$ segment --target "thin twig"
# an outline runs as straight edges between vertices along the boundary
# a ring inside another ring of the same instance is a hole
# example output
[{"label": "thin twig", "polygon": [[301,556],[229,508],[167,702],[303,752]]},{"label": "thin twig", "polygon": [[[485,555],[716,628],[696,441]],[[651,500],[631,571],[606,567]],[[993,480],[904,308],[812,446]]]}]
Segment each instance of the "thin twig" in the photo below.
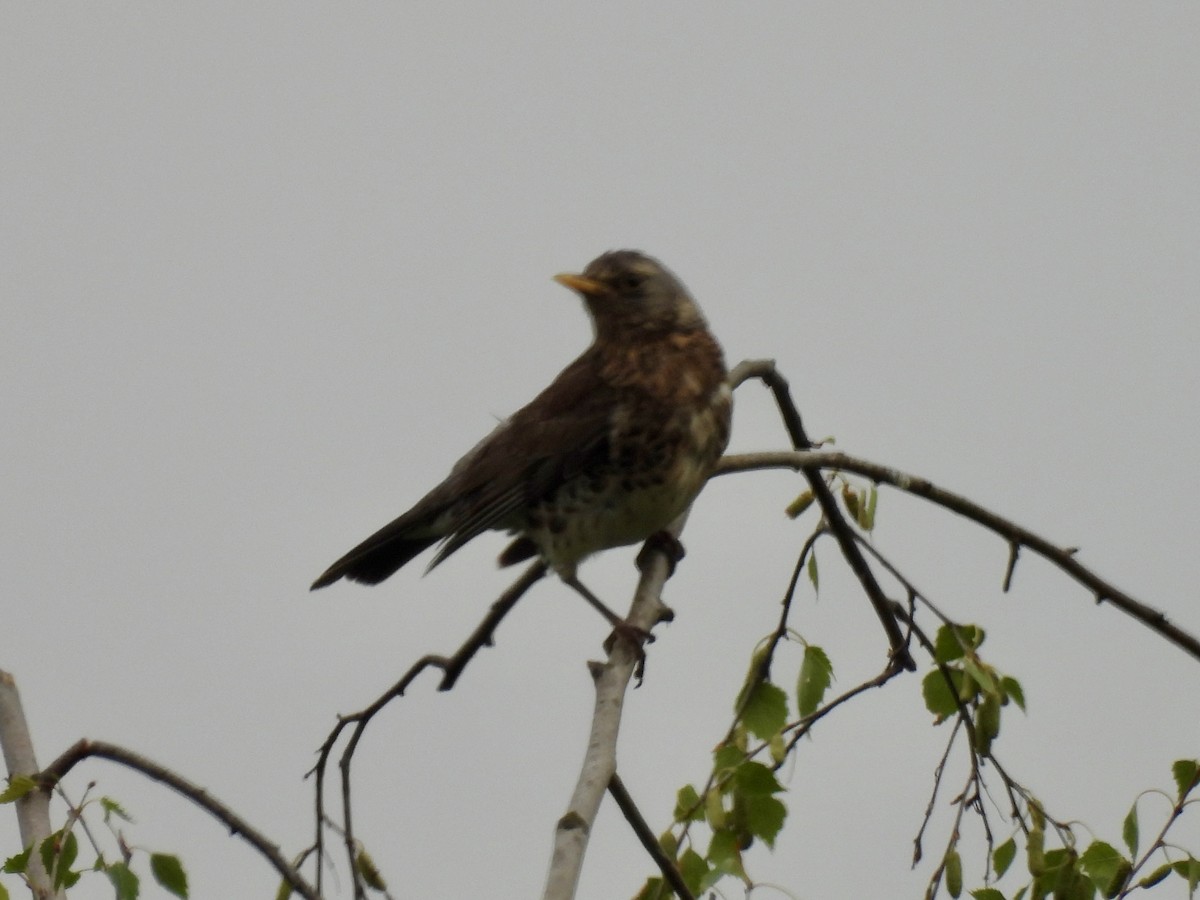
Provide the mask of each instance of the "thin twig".
[{"label": "thin twig", "polygon": [[474,655],[484,646],[492,646],[495,629],[521,598],[548,570],[543,562],[535,562],[493,603],[485,617],[452,656],[426,655],[411,666],[401,679],[369,706],[358,712],[340,717],[318,752],[318,760],[308,774],[315,775],[316,837],[314,846],[316,857],[316,885],[319,893],[323,880],[323,831],[326,818],[324,807],[324,780],[329,758],[342,732],[348,727],[353,726],[352,734],[340,761],[344,821],[342,831],[357,895],[363,890],[356,863],[357,847],[351,828],[350,779],[351,761],[359,740],[371,719],[394,699],[402,696],[412,682],[427,668],[438,668],[444,673],[438,691],[450,690]]},{"label": "thin twig", "polygon": [[1123,898],[1135,890],[1134,878],[1141,869],[1146,866],[1152,856],[1160,850],[1166,847],[1165,839],[1168,831],[1183,813],[1186,807],[1196,801],[1188,799],[1188,795],[1197,785],[1200,773],[1198,773],[1191,785],[1181,790],[1178,800],[1174,801],[1170,815],[1164,823],[1157,836],[1142,856],[1134,864],[1130,872],[1126,877],[1125,885],[1118,897]]},{"label": "thin twig", "polygon": [[232,835],[239,836],[265,857],[294,891],[308,900],[320,900],[319,894],[282,855],[278,847],[223,803],[212,798],[205,789],[185,779],[174,772],[134,752],[110,743],[81,739],[38,774],[37,779],[42,790],[48,792],[77,764],[90,757],[104,758],[139,772],[151,779],[164,784],[205,810],[225,825]]},{"label": "thin twig", "polygon": [[[1169,621],[1165,614],[1136,600],[1077,561],[1074,548],[1063,548],[959,495],[936,486],[926,479],[837,452],[813,452],[779,451],[775,452],[725,456],[715,474],[720,475],[736,472],[781,468],[803,471],[833,469],[859,474],[877,483],[887,484],[946,508],[998,534],[1012,545],[1027,547],[1056,566],[1092,592],[1097,603],[1108,602],[1196,658],[1200,660],[1200,640]],[[1006,584],[1010,579],[1011,571],[1006,574]]]},{"label": "thin twig", "polygon": [[721,743],[726,744],[732,740],[745,711],[746,706],[752,698],[754,688],[769,679],[775,652],[780,642],[787,636],[789,618],[799,580],[807,559],[814,551],[817,540],[822,536],[829,533],[827,526],[823,523],[804,541],[782,600],[779,620],[774,631],[767,639],[767,644],[764,650],[755,653],[759,660],[755,671],[750,672],[741,694],[741,701],[735,710],[735,714]]},{"label": "thin twig", "polygon": [[940,887],[940,883],[946,867],[948,855],[956,846],[960,837],[962,817],[969,802],[968,793],[977,776],[974,770],[960,794],[951,801],[957,808],[947,845],[942,857],[930,878],[929,886],[926,892],[926,900],[934,900]]},{"label": "thin twig", "polygon": [[[862,586],[886,633],[890,646],[890,657],[893,663],[912,672],[916,668],[900,628],[890,610],[891,605],[855,542],[853,530],[842,514],[832,493],[817,467],[802,465],[800,469],[806,478],[844,557]],[[772,391],[790,439],[797,450],[805,451],[814,447],[804,430],[800,416],[791,398],[789,385],[776,368],[772,360],[743,361],[729,376],[735,386],[749,377],[757,377]]]},{"label": "thin twig", "polygon": [[[794,732],[780,760],[771,764],[772,771],[778,771],[785,763],[791,752],[802,738],[809,733],[816,723],[842,705],[862,693],[882,686],[900,674],[901,670],[890,664],[876,676],[848,690],[812,713],[784,727],[780,733]],[[681,843],[688,837],[693,820],[692,815],[704,805],[705,798],[710,791],[722,787],[717,782],[717,772],[712,771],[699,795],[695,805],[685,811],[680,820],[683,824],[679,837]],[[748,760],[769,749],[771,743],[764,741],[746,750],[744,758]],[[730,730],[731,735],[737,719]]]},{"label": "thin twig", "polygon": [[629,794],[618,774],[614,773],[608,785],[608,791],[620,809],[644,848],[657,865],[666,883],[670,885],[678,900],[694,900],[694,896],[684,881],[682,876],[675,864],[663,851],[656,837]]},{"label": "thin twig", "polygon": [[961,719],[956,719],[946,744],[945,749],[934,771],[934,782],[921,824],[913,840],[914,848],[912,864],[914,868],[918,865],[923,857],[923,840],[924,834],[932,818],[935,809],[937,796],[940,790],[942,780],[948,760],[961,726]]}]

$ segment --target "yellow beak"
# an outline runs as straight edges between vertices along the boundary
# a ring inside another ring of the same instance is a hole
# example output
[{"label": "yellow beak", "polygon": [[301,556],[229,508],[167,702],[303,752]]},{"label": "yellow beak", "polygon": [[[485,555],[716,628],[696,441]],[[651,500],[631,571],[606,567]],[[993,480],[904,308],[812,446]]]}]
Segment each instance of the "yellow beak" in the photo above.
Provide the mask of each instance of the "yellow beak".
[{"label": "yellow beak", "polygon": [[555,281],[585,296],[592,296],[605,293],[607,289],[602,283],[578,274],[562,273],[554,276]]}]

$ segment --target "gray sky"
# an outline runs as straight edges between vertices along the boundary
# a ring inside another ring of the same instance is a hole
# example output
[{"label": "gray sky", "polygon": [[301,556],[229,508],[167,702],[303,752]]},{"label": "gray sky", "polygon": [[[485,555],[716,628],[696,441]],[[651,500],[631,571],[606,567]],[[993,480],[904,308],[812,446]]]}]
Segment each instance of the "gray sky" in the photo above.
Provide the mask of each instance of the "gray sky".
[{"label": "gray sky", "polygon": [[[1,666],[17,675],[43,764],[83,735],[129,745],[205,785],[293,852],[311,841],[311,787],[300,779],[337,714],[365,706],[421,654],[453,650],[512,576],[493,567],[502,537],[481,538],[426,579],[417,564],[376,589],[341,585],[310,596],[306,585],[343,551],[410,505],[501,417],[524,403],[587,344],[589,327],[576,299],[549,279],[613,247],[638,247],[665,260],[694,291],[731,358],[777,358],[813,435],[836,434],[840,449],[923,474],[1035,529],[1192,632],[1200,632],[1196,453],[1200,266],[1200,7],[1188,4],[477,4],[6,4],[0,12],[0,281],[5,299],[0,339]],[[526,598],[449,696],[427,679],[373,724],[357,756],[357,829],[401,897],[532,896],[540,892],[554,829],[577,773],[593,699],[584,661],[598,655],[604,624],[560,584],[545,582]],[[988,626],[987,658],[1025,682],[1029,717],[1007,716],[997,754],[1059,817],[1082,819],[1116,845],[1121,818],[1140,789],[1170,786],[1169,762],[1200,752],[1197,663],[1028,556],[1008,597],[998,593],[1006,547],[949,515],[886,492],[875,542],[949,614]],[[813,523],[781,515],[801,481],[776,472],[719,480],[701,498],[684,537],[690,554],[666,592],[679,617],[651,648],[646,684],[630,697],[619,769],[656,831],[666,826],[676,788],[703,778],[755,641],[771,628],[793,556]],[[918,896],[930,869],[907,866],[941,745],[912,676],[858,702],[820,726],[788,775],[789,834],[774,854],[754,853],[750,870],[804,898]],[[103,763],[71,779],[76,798],[89,778],[136,814],[133,843],[184,854],[197,897],[270,896],[276,876],[203,814]],[[842,690],[875,673],[887,646],[873,616],[824,545],[820,600],[803,590],[795,626],[831,654]],[[651,869],[617,812],[603,809],[579,897],[629,897]],[[739,392],[733,450],[781,448],[785,438],[762,388]],[[583,580],[620,607],[633,587],[630,550],[585,564]],[[925,845],[936,859],[950,823],[943,810]],[[0,815],[0,854],[16,851],[15,823]],[[1163,811],[1145,800],[1143,831]],[[1195,820],[1178,837],[1197,848]]]}]

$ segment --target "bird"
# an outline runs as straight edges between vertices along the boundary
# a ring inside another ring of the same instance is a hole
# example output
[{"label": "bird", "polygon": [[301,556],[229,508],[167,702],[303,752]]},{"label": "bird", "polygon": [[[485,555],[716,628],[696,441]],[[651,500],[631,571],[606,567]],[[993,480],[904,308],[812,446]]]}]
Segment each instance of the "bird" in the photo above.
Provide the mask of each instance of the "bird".
[{"label": "bird", "polygon": [[593,327],[593,343],[530,402],[501,423],[453,466],[448,476],[409,509],[343,555],[312,583],[312,591],[344,579],[371,585],[382,582],[427,548],[441,543],[426,572],[485,531],[502,530],[515,537],[497,560],[502,567],[536,557],[616,625],[621,622],[578,579],[578,565],[594,553],[660,536],[674,542],[663,530],[691,505],[715,469],[730,437],[732,397],[722,350],[695,301],[680,280],[659,261],[637,250],[613,250],[598,256],[579,274],[558,274],[553,279],[580,295]]}]

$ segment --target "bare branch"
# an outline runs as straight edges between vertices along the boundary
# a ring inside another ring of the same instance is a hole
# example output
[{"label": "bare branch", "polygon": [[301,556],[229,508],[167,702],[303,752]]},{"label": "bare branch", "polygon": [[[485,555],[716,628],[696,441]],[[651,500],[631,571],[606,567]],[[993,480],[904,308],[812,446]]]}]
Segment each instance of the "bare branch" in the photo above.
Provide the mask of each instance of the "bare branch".
[{"label": "bare branch", "polygon": [[[32,741],[15,681],[10,673],[0,670],[0,743],[10,779],[17,776],[36,777],[38,770]],[[52,832],[49,805],[49,791],[31,791],[14,803],[22,847],[38,847]],[[65,900],[65,892],[56,890],[44,868],[40,854],[31,852],[26,872],[33,895],[38,900]]]},{"label": "bare branch", "polygon": [[962,719],[956,719],[942,755],[934,771],[934,778],[930,796],[919,828],[913,840],[914,849],[912,863],[913,869],[917,866],[923,857],[923,838],[926,830],[932,819],[935,810],[936,800],[951,752],[961,727]]},{"label": "bare branch", "polygon": [[1125,885],[1118,896],[1118,900],[1127,896],[1136,889],[1134,878],[1148,863],[1154,854],[1166,847],[1166,835],[1182,814],[1190,802],[1188,798],[1190,791],[1197,785],[1194,780],[1191,786],[1181,790],[1178,799],[1174,804],[1170,813],[1155,839],[1149,846],[1142,856],[1136,860],[1129,874],[1126,878]]},{"label": "bare branch", "polygon": [[[785,727],[784,732],[795,728],[785,748],[789,754],[804,736],[810,732],[817,722],[853,698],[869,690],[882,687],[902,672],[894,666],[886,666],[879,674],[850,689],[793,724]],[[784,765],[782,760],[771,767],[776,772]]]},{"label": "bare branch", "polygon": [[77,764],[90,757],[104,758],[139,772],[151,779],[164,784],[205,810],[225,825],[233,835],[239,836],[266,858],[294,891],[309,900],[320,900],[317,891],[302,878],[296,870],[282,855],[278,847],[224,804],[210,796],[205,789],[187,780],[170,770],[134,752],[110,743],[81,739],[36,776],[42,791],[48,793]]},{"label": "bare branch", "polygon": [[547,573],[545,563],[535,562],[493,604],[485,617],[454,654],[449,657],[431,654],[421,658],[390,688],[368,707],[358,712],[340,717],[319,750],[318,760],[309,774],[315,774],[316,836],[314,847],[317,862],[316,885],[318,893],[322,889],[325,812],[324,805],[324,780],[330,755],[344,729],[353,725],[352,734],[340,760],[344,822],[341,830],[348,855],[357,897],[364,893],[356,862],[357,846],[351,827],[351,790],[350,775],[351,761],[359,740],[371,719],[394,699],[402,696],[412,682],[427,668],[438,668],[444,673],[438,691],[450,690],[478,650],[492,645],[494,632],[502,620],[528,590]]},{"label": "bare branch", "polygon": [[[616,771],[616,744],[626,690],[633,673],[644,659],[644,651],[624,636],[609,641],[608,661],[591,665],[596,693],[591,733],[578,781],[567,810],[557,824],[554,847],[542,900],[570,900],[575,894],[590,833],[602,798]],[[660,599],[662,587],[671,573],[672,563],[662,549],[649,543],[639,556],[642,572],[626,621],[629,626],[646,633],[669,612]],[[686,510],[667,531],[677,539],[687,516]]]},{"label": "bare branch", "polygon": [[1063,548],[959,495],[934,485],[929,480],[838,452],[778,452],[726,456],[721,462],[716,474],[779,468],[803,471],[807,476],[810,471],[832,469],[858,474],[877,483],[887,484],[946,508],[998,534],[1010,543],[1009,567],[1006,571],[1005,586],[1009,584],[1017,553],[1015,548],[1027,547],[1062,570],[1093,593],[1097,603],[1108,602],[1200,660],[1200,640],[1169,621],[1165,614],[1136,600],[1077,561],[1074,548]]},{"label": "bare branch", "polygon": [[[883,592],[855,541],[855,533],[842,514],[833,495],[817,467],[802,464],[799,468],[805,476],[844,557],[862,586],[888,637],[892,663],[914,672],[916,668],[900,628],[891,610],[891,602]],[[772,391],[790,439],[797,450],[808,450],[814,447],[804,431],[800,415],[791,399],[789,385],[770,360],[743,361],[730,373],[730,381],[734,386],[751,377],[759,378]]]},{"label": "bare branch", "polygon": [[618,774],[614,773],[608,785],[608,790],[646,851],[656,863],[666,882],[670,885],[678,900],[694,900],[694,897],[674,863],[663,851],[656,837],[629,794]]}]

